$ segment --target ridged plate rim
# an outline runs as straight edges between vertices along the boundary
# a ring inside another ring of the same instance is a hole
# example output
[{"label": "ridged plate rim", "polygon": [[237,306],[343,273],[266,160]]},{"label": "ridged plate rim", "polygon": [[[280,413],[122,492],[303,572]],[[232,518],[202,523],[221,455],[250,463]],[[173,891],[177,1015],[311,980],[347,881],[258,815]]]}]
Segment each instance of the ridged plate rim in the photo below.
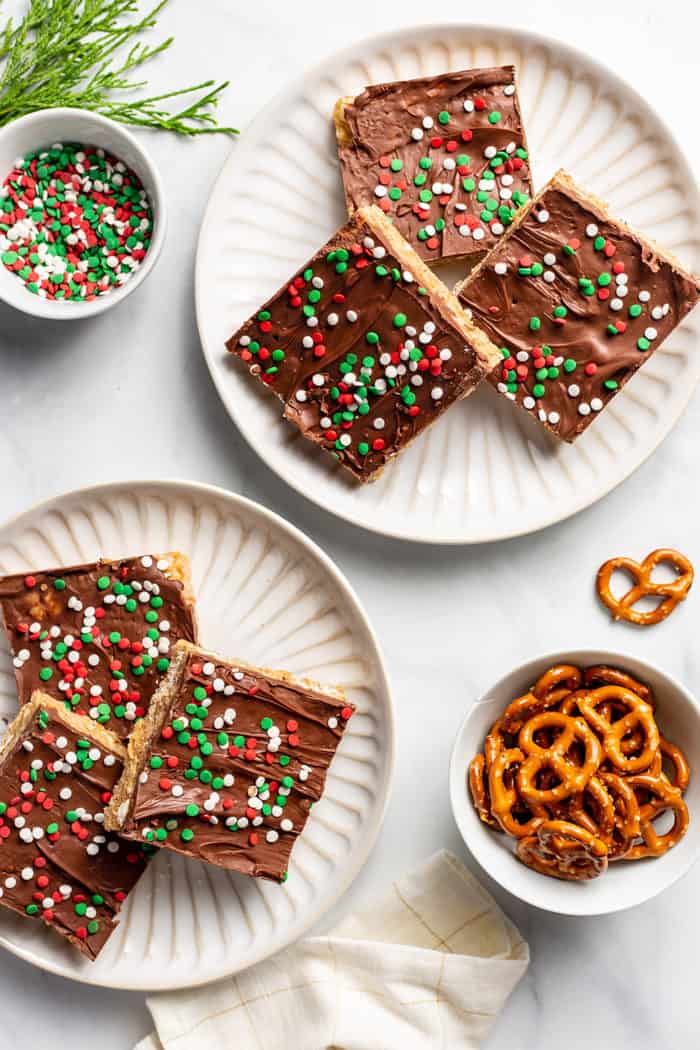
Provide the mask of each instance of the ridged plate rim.
[{"label": "ridged plate rim", "polygon": [[[352,524],[387,537],[434,545],[468,545],[508,539],[538,531],[574,515],[596,503],[629,477],[647,460],[665,439],[683,414],[700,380],[700,358],[690,367],[684,392],[673,391],[673,411],[656,427],[650,444],[638,440],[633,454],[620,455],[613,470],[600,483],[584,485],[581,499],[571,501],[562,509],[544,497],[540,515],[528,513],[527,523],[507,525],[482,530],[469,528],[468,514],[464,516],[464,531],[439,533],[439,522],[429,532],[412,530],[410,520],[405,528],[393,526],[381,520],[381,509],[359,505],[351,512],[326,499],[276,462],[277,451],[244,426],[236,409],[236,385],[248,381],[245,375],[235,375],[233,384],[221,364],[225,354],[223,343],[208,337],[203,295],[210,261],[206,254],[206,240],[217,221],[217,205],[230,175],[240,162],[241,150],[245,148],[245,136],[230,152],[213,185],[200,229],[195,262],[195,297],[196,317],[203,353],[215,387],[229,415],[249,445],[273,472],[292,488],[325,510]],[[700,214],[700,191],[676,137],[655,111],[628,81],[596,59],[564,42],[537,32],[491,24],[444,22],[400,27],[365,37],[326,56],[276,94],[252,119],[249,126],[268,121],[285,99],[296,95],[328,69],[356,59],[365,50],[407,45],[426,35],[435,40],[454,32],[473,35],[473,47],[493,46],[492,39],[558,52],[570,61],[582,64],[621,94],[626,94],[644,120],[650,122],[668,141],[674,152],[672,160],[683,181],[686,199],[695,215]],[[695,221],[695,233],[700,238],[700,223]]]},{"label": "ridged plate rim", "polygon": [[331,893],[327,895],[299,921],[289,927],[283,926],[281,935],[271,937],[268,944],[246,957],[244,963],[225,964],[215,972],[188,975],[186,982],[181,980],[145,983],[138,979],[138,968],[133,980],[109,980],[102,974],[91,975],[89,966],[76,971],[38,955],[33,949],[13,941],[0,931],[0,947],[43,970],[82,984],[145,993],[175,990],[203,985],[233,975],[277,953],[302,936],[331,909],[348,890],[366,864],[383,826],[394,777],[396,761],[396,711],[386,666],[376,633],[353,587],[332,559],[300,529],[273,511],[249,498],[214,485],[182,479],[136,479],[94,484],[69,490],[36,502],[0,524],[0,541],[26,519],[29,523],[33,517],[47,512],[64,501],[83,498],[101,498],[121,489],[133,494],[161,489],[173,491],[184,495],[198,493],[221,500],[235,512],[257,516],[271,529],[278,529],[301,548],[327,575],[349,605],[366,635],[377,677],[377,691],[384,709],[386,729],[382,755],[383,775],[379,775],[376,820],[364,827],[358,848],[349,855],[342,878],[338,879]]}]

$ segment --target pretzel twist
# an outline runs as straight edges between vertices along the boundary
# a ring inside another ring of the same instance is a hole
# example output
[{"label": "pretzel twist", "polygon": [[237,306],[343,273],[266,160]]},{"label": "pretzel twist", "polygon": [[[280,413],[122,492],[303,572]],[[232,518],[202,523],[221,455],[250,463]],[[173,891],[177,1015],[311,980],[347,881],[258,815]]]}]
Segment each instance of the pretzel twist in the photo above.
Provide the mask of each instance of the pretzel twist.
[{"label": "pretzel twist", "polygon": [[[641,790],[650,794],[651,800],[640,805],[640,818],[642,843],[633,846],[624,859],[632,860],[652,856],[660,856],[678,843],[687,830],[689,819],[687,806],[679,790],[675,788],[662,777],[656,778],[642,773],[628,778],[628,782],[634,791]],[[659,834],[653,826],[653,819],[670,810],[673,816],[673,824],[670,830],[664,834]]]},{"label": "pretzel twist", "polygon": [[524,864],[543,874],[566,880],[586,880],[599,876],[607,869],[608,853],[606,843],[575,823],[559,820],[542,821],[533,833],[519,839],[516,849],[517,855]]},{"label": "pretzel twist", "polygon": [[468,781],[473,803],[481,821],[495,830],[501,831],[501,828],[491,811],[491,803],[488,788],[488,782],[485,757],[483,753],[479,753],[472,760],[469,767]]},{"label": "pretzel twist", "polygon": [[[648,769],[659,749],[660,735],[651,707],[636,694],[622,686],[608,685],[592,691],[584,698],[579,701],[579,709],[584,719],[601,736],[603,748],[607,758],[617,770],[627,773],[637,773]],[[643,736],[638,754],[624,754],[623,742],[628,735],[640,730]],[[616,721],[610,721],[598,711],[598,707],[608,702],[619,705],[627,711]]]},{"label": "pretzel twist", "polygon": [[[678,604],[686,598],[694,579],[693,566],[683,554],[672,549],[664,548],[652,551],[640,564],[629,557],[620,556],[610,559],[599,568],[596,578],[596,588],[600,599],[610,611],[614,620],[622,619],[643,626],[649,626],[660,622],[672,613]],[[626,572],[634,582],[632,587],[620,597],[613,595],[610,585],[612,575],[617,569]],[[669,564],[676,570],[677,578],[670,582],[654,582],[651,577],[654,570],[659,564]],[[633,606],[645,597],[656,597],[661,599],[656,608],[647,612],[636,611]]]},{"label": "pretzel twist", "polygon": [[508,775],[522,763],[524,758],[523,753],[516,747],[498,753],[490,768],[488,775],[489,791],[491,799],[491,812],[503,830],[512,836],[518,838],[531,833],[538,821],[547,817],[547,811],[541,806],[528,806],[525,815],[529,819],[519,820],[518,808],[520,803],[520,798],[515,786],[515,778]]},{"label": "pretzel twist", "polygon": [[[542,805],[560,801],[584,789],[600,763],[602,755],[600,743],[582,719],[571,717],[555,711],[547,711],[534,716],[522,729],[519,735],[519,747],[527,756],[517,772],[517,786],[521,795],[528,804]],[[561,729],[560,733],[549,747],[542,747],[535,741],[535,735],[542,729]],[[558,779],[557,785],[549,788],[537,787],[537,777],[543,769],[550,769]],[[585,750],[583,764],[577,765],[570,760],[568,755],[575,741],[581,741]]]}]

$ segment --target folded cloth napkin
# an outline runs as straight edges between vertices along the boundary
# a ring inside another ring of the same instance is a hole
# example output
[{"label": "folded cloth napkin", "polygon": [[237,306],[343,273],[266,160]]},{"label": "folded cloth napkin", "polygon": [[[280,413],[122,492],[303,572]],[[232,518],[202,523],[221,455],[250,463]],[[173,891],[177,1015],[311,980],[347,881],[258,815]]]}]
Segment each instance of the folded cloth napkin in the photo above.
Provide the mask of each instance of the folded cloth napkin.
[{"label": "folded cloth napkin", "polygon": [[529,947],[489,895],[454,856],[443,850],[394,884],[387,898],[338,925],[329,936],[308,938],[236,976],[202,988],[151,997],[147,1002],[158,1030],[138,1044],[137,1050],[389,1050],[471,1050],[479,1045],[528,965]]}]

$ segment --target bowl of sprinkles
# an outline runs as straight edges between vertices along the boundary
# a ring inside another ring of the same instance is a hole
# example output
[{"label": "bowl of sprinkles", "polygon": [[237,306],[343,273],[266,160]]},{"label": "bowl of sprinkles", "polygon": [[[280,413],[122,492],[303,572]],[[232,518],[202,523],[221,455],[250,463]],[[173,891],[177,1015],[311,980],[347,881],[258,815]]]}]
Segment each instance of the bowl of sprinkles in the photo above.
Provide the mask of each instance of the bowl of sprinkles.
[{"label": "bowl of sprinkles", "polygon": [[116,122],[84,110],[67,108],[37,111],[10,124],[0,132],[0,300],[37,317],[68,319],[92,316],[120,302],[143,281],[158,259],[165,233],[165,209],[162,189],[156,168],[134,136]]}]

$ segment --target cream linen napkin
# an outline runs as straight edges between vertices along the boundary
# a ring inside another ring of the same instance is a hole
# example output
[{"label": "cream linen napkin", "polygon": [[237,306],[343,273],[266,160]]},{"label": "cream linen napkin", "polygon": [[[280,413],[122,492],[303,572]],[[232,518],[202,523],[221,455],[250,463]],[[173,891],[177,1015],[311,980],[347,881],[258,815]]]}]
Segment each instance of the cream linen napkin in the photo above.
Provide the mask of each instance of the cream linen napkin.
[{"label": "cream linen napkin", "polygon": [[451,854],[442,850],[392,886],[389,897],[358,915],[344,920],[329,936],[308,938],[242,973],[207,987],[152,997],[147,1001],[158,1031],[139,1043],[135,1050],[469,1050],[477,1048],[529,964],[529,949],[517,930],[465,867]]}]

